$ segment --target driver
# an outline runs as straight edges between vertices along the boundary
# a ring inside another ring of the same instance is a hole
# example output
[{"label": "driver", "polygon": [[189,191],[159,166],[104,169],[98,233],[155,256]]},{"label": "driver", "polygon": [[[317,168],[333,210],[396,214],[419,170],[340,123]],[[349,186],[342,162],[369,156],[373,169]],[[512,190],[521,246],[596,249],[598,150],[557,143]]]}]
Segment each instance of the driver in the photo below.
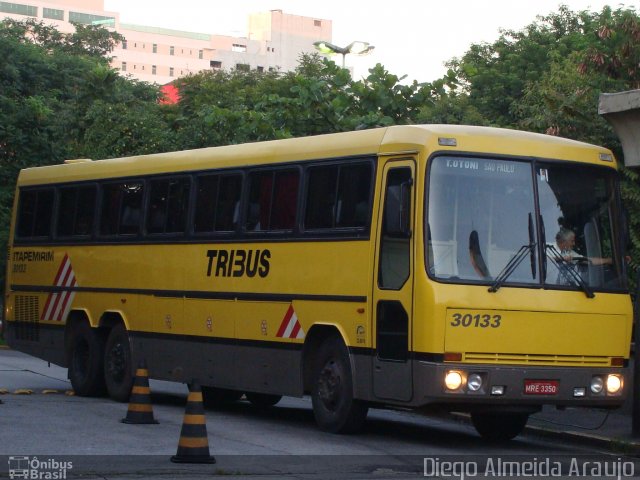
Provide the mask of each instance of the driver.
[{"label": "driver", "polygon": [[612,259],[610,258],[591,257],[587,258],[579,254],[574,250],[575,246],[575,232],[569,228],[561,227],[555,238],[557,244],[553,246],[559,251],[562,260],[568,263],[574,263],[580,261],[587,261],[593,265],[612,265]]}]

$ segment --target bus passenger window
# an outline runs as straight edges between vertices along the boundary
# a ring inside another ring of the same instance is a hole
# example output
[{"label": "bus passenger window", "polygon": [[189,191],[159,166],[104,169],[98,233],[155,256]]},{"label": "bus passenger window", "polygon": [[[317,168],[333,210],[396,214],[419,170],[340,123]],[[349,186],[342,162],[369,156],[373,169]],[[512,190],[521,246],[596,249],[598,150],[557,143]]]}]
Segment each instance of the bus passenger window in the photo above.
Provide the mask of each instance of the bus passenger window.
[{"label": "bus passenger window", "polygon": [[150,182],[150,199],[147,214],[146,225],[148,233],[184,233],[186,225],[190,182],[186,177],[181,179],[169,179],[155,180]]},{"label": "bus passenger window", "polygon": [[54,193],[53,189],[39,189],[41,190],[22,191],[20,195],[20,199],[18,211],[18,223],[16,232],[18,238],[41,237],[49,236],[53,213]]},{"label": "bus passenger window", "polygon": [[295,226],[299,178],[299,172],[295,170],[289,170],[265,171],[255,172],[250,175],[250,182],[249,199],[247,207],[245,227],[247,231],[265,231],[292,230]]},{"label": "bus passenger window", "polygon": [[197,178],[196,200],[194,224],[194,231],[198,233],[231,232],[235,231],[238,223],[240,198],[242,189],[242,175],[238,174],[216,175],[202,175]]},{"label": "bus passenger window", "polygon": [[143,193],[143,184],[140,182],[126,182],[128,183],[107,184],[103,185],[102,194],[102,203],[100,225],[100,235],[118,235],[137,234],[140,227]]},{"label": "bus passenger window", "polygon": [[308,230],[322,229],[366,227],[369,223],[371,212],[370,196],[371,192],[371,166],[368,162],[350,165],[335,165],[309,168],[308,173],[304,227]]},{"label": "bus passenger window", "polygon": [[86,187],[61,188],[59,191],[59,203],[56,233],[58,237],[81,236],[86,236],[91,234],[93,226],[94,212],[96,196],[96,189],[93,185]]},{"label": "bus passenger window", "polygon": [[370,197],[371,173],[371,167],[368,163],[366,164],[342,166],[340,170],[336,219],[336,227],[342,228],[353,227],[362,227],[367,225],[370,213],[369,201]]},{"label": "bus passenger window", "polygon": [[231,232],[236,230],[239,222],[239,209],[242,187],[242,176],[239,174],[225,175],[220,178],[220,183],[218,196],[216,204],[216,211],[215,230],[218,232]]},{"label": "bus passenger window", "polygon": [[308,178],[306,198],[306,206],[304,227],[307,229],[322,229],[333,228],[334,224],[334,213],[336,197],[338,170],[338,166],[330,166],[328,167],[313,167],[308,170]]},{"label": "bus passenger window", "polygon": [[195,213],[194,222],[194,231],[197,233],[211,232],[214,230],[216,207],[216,202],[218,195],[218,191],[219,175],[202,175],[197,178]]}]

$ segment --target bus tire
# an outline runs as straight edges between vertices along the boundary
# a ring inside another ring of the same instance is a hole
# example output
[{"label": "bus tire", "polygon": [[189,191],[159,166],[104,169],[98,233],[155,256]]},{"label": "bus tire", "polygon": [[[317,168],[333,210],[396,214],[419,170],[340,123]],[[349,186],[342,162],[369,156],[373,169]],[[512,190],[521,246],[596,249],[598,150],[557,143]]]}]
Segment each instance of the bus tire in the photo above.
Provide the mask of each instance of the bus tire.
[{"label": "bus tire", "polygon": [[342,340],[336,337],[330,337],[322,343],[317,353],[312,388],[312,403],[315,420],[321,430],[333,433],[352,433],[361,429],[365,421],[368,410],[366,403],[353,398],[353,382],[347,349]]},{"label": "bus tire", "polygon": [[528,420],[529,414],[501,414],[471,413],[472,422],[476,430],[483,438],[492,442],[503,442],[511,440],[520,434],[524,429]]},{"label": "bus tire", "polygon": [[126,329],[121,323],[112,328],[107,339],[104,356],[104,375],[107,391],[110,398],[119,402],[125,402],[129,400],[133,384],[134,377],[132,371],[132,357],[129,339]]},{"label": "bus tire", "polygon": [[202,386],[203,401],[203,405],[208,408],[222,408],[238,401],[242,397],[243,393],[239,391],[207,386]]},{"label": "bus tire", "polygon": [[68,374],[73,389],[78,396],[98,396],[103,394],[105,389],[103,366],[103,362],[104,342],[96,330],[90,327],[87,322],[82,321],[74,324],[71,328],[70,351]]},{"label": "bus tire", "polygon": [[274,406],[282,399],[282,395],[269,394],[248,392],[245,395],[247,399],[253,405],[260,408],[266,408]]}]

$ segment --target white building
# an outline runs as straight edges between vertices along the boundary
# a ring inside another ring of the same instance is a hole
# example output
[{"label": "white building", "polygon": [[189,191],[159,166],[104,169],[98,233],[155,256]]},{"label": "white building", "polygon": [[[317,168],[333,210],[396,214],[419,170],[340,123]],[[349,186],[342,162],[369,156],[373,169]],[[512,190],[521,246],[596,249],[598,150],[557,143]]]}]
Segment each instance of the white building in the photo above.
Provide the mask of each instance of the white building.
[{"label": "white building", "polygon": [[0,1],[0,15],[20,20],[31,17],[56,26],[61,32],[73,32],[72,22],[87,24],[97,24],[114,29],[125,37],[125,41],[117,46],[112,53],[112,66],[126,74],[145,81],[166,84],[183,75],[209,69],[246,69],[262,71],[274,70],[289,71],[295,68],[302,53],[311,53],[315,51],[313,43],[319,40],[332,41],[332,20],[293,15],[277,10],[249,15],[247,37],[237,37],[173,30],[156,27],[120,23],[119,13],[104,11],[104,0],[20,0],[20,3]]}]

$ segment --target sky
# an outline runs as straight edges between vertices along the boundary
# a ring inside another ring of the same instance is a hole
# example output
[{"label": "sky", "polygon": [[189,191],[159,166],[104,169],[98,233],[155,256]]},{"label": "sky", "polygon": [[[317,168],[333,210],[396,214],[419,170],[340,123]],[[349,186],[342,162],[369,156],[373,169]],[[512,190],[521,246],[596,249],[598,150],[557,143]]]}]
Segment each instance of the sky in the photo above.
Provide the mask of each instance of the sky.
[{"label": "sky", "polygon": [[[284,13],[333,20],[333,43],[343,47],[356,40],[365,41],[376,47],[370,55],[359,57],[348,55],[345,64],[353,69],[355,79],[366,75],[368,69],[380,62],[390,73],[400,76],[406,75],[406,81],[430,82],[444,75],[446,71],[445,62],[454,57],[461,57],[473,43],[492,42],[499,37],[501,29],[518,30],[535,21],[537,16],[556,11],[561,3],[576,11],[585,10],[600,11],[605,4],[614,7],[637,8],[637,1],[575,0],[393,0],[388,3],[339,0],[306,1],[296,0],[183,0],[177,1],[155,0],[104,0],[105,10],[120,13],[120,22],[161,27],[195,32],[239,36],[247,36],[248,14],[281,9]],[[341,57],[334,58],[337,63],[341,63]]]}]

